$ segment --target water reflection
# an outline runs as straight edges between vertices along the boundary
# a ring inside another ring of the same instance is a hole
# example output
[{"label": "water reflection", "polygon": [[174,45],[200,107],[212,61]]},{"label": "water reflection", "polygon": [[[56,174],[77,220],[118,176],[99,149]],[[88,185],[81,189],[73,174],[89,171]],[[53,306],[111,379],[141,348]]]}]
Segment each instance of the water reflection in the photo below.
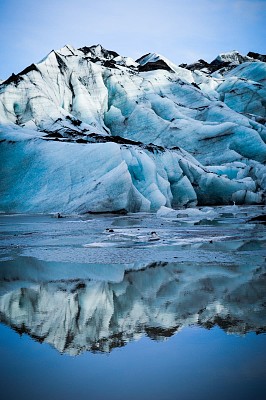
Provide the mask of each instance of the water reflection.
[{"label": "water reflection", "polygon": [[[266,324],[265,305],[266,267],[245,267],[213,265],[206,266],[177,263],[151,263],[144,266],[123,266],[123,273],[117,274],[117,266],[106,265],[101,267],[110,270],[114,269],[116,279],[109,278],[103,279],[100,266],[80,265],[68,264],[65,268],[69,269],[69,275],[59,273],[58,265],[52,272],[51,265],[36,260],[21,258],[12,264],[5,262],[0,265],[0,321],[20,333],[26,333],[36,340],[49,343],[60,352],[76,355],[86,351],[110,352],[113,348],[123,346],[129,341],[138,339],[144,334],[155,340],[161,340],[172,335],[184,327],[197,324],[208,329],[216,325],[229,333],[242,334],[251,331],[259,333],[265,332]],[[98,267],[98,278],[96,271]]]}]

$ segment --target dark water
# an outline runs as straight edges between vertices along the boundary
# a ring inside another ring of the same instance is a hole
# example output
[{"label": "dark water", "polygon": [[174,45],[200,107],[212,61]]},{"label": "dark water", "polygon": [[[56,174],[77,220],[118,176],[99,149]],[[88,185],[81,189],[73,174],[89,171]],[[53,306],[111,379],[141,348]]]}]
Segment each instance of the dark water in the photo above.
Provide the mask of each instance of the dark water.
[{"label": "dark water", "polygon": [[[251,222],[250,217],[265,213],[264,207],[240,208],[232,213],[228,207],[218,208],[209,220],[201,217],[159,218],[153,215],[107,216],[82,218],[70,217],[59,220],[46,216],[1,216],[0,307],[0,379],[1,399],[159,399],[264,399],[266,391],[266,247],[265,224]],[[159,240],[151,241],[151,231],[156,231]]]},{"label": "dark water", "polygon": [[78,357],[72,357],[61,355],[47,345],[35,342],[26,335],[20,337],[13,331],[3,325],[0,330],[1,338],[1,399],[8,399],[148,399],[263,399],[265,394],[265,336],[257,336],[251,333],[244,337],[228,335],[217,327],[209,331],[202,328],[187,328],[165,342],[157,342],[144,338],[137,342],[132,342],[122,349],[115,349],[109,354],[84,353]]}]

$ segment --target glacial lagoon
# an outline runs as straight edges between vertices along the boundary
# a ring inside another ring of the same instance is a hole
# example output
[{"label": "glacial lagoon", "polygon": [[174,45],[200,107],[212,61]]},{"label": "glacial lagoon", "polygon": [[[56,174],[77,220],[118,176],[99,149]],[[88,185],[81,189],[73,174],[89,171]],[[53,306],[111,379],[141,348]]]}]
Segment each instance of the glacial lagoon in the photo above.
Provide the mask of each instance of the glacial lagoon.
[{"label": "glacial lagoon", "polygon": [[51,215],[1,215],[0,274],[0,386],[2,399],[91,399],[95,400],[116,399],[163,400],[182,399],[264,399],[266,386],[266,230],[263,216],[266,210],[265,206],[204,207],[193,212],[182,210],[171,213],[115,215],[111,214],[55,217]]}]

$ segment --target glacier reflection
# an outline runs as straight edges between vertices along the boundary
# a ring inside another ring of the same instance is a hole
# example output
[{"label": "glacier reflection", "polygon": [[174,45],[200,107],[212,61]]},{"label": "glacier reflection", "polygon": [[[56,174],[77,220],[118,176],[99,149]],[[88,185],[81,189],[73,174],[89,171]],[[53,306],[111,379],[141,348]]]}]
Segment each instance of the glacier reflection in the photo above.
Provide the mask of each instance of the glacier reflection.
[{"label": "glacier reflection", "polygon": [[110,270],[114,269],[116,278],[112,280],[112,274],[104,280],[99,267],[98,279],[95,271],[98,266],[68,264],[70,271],[69,276],[51,273],[51,268],[44,263],[35,259],[25,258],[23,268],[21,267],[22,257],[19,264],[2,263],[0,271],[0,321],[20,333],[26,333],[36,340],[50,344],[60,352],[75,355],[88,351],[110,352],[113,348],[123,346],[129,341],[138,339],[144,335],[156,340],[161,340],[171,336],[184,327],[198,325],[209,329],[216,325],[229,333],[242,334],[252,331],[258,333],[265,332],[265,303],[266,267],[259,267],[228,265],[192,265],[181,263],[151,263],[146,265],[120,266],[123,273],[117,274],[117,266],[107,265],[102,267]]}]

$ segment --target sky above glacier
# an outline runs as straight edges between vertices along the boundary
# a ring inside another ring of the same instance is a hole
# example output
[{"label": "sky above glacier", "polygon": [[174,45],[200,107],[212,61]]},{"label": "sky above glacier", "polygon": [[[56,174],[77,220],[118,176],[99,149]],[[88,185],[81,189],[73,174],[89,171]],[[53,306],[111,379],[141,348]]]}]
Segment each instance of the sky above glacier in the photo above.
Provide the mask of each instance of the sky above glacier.
[{"label": "sky above glacier", "polygon": [[245,55],[249,50],[265,54],[266,21],[266,0],[119,0],[78,0],[74,1],[62,0],[0,0],[0,32],[1,36],[0,47],[1,60],[0,65],[0,79],[5,79],[13,72],[18,72],[33,62],[37,62],[53,49],[58,49],[66,44],[71,44],[76,47],[101,43],[107,49],[115,50],[122,55],[130,56],[136,59],[147,52],[156,52],[162,54],[177,64],[184,62],[189,63],[201,58],[211,61],[220,53],[236,49]]}]

